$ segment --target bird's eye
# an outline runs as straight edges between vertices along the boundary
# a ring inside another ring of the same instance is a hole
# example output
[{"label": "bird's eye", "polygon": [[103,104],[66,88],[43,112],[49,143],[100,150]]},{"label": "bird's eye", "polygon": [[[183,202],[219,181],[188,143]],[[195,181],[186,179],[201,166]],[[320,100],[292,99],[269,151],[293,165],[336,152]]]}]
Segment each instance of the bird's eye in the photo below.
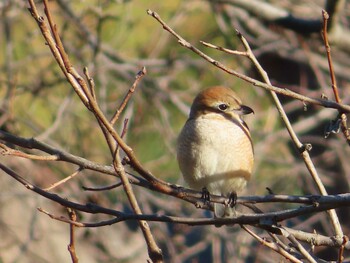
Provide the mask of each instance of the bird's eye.
[{"label": "bird's eye", "polygon": [[227,110],[229,106],[226,104],[221,104],[217,107],[222,111],[223,111]]}]

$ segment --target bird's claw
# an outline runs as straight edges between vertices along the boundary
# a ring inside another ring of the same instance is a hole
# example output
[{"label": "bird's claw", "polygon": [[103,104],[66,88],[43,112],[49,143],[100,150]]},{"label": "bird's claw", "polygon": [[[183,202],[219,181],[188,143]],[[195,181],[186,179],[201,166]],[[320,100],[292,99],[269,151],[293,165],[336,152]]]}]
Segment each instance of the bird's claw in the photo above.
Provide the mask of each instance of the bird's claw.
[{"label": "bird's claw", "polygon": [[204,201],[204,203],[210,203],[210,194],[207,188],[205,187],[203,187],[202,190],[202,194],[201,199],[205,200]]},{"label": "bird's claw", "polygon": [[237,200],[237,194],[236,192],[232,192],[229,196],[228,203],[227,201],[227,206],[230,206],[232,208],[236,206]]}]

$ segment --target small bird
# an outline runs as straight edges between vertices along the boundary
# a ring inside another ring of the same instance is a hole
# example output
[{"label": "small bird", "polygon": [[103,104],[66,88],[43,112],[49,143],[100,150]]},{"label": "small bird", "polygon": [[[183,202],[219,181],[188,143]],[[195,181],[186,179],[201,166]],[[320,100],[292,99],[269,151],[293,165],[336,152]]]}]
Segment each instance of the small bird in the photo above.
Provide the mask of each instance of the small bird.
[{"label": "small bird", "polygon": [[[245,188],[248,181],[250,180],[253,167],[254,159],[253,147],[249,129],[246,124],[242,119],[242,115],[253,113],[251,108],[242,104],[235,92],[228,88],[220,86],[216,86],[207,89],[199,93],[194,100],[191,108],[189,117],[182,130],[178,138],[177,145],[177,158],[179,166],[185,180],[192,189],[199,190],[207,189],[212,194],[230,197]],[[215,217],[233,216],[234,210],[222,204],[214,203],[214,213]]]}]

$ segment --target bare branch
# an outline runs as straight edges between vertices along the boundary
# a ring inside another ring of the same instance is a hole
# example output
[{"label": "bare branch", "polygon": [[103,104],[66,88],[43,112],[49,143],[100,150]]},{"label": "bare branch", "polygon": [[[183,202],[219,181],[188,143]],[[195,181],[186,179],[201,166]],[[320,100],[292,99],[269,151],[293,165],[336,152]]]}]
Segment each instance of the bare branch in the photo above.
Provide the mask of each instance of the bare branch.
[{"label": "bare branch", "polygon": [[86,191],[104,191],[114,189],[123,185],[122,184],[121,182],[108,186],[102,187],[90,187],[82,186],[82,189]]},{"label": "bare branch", "polygon": [[117,110],[114,114],[110,122],[113,126],[115,123],[118,119],[122,111],[123,111],[135,90],[138,84],[146,73],[146,69],[144,66],[137,74],[135,80],[133,84],[130,88],[128,92],[124,98],[121,104]]},{"label": "bare branch", "polygon": [[321,106],[328,108],[332,108],[340,110],[349,114],[350,110],[350,106],[342,104],[339,104],[333,101],[327,100],[310,98],[306,96],[300,94],[287,89],[280,88],[275,86],[264,83],[249,77],[234,70],[228,68],[220,62],[217,61],[202,52],[196,48],[184,39],[168,26],[160,17],[157,13],[147,9],[147,13],[153,17],[161,24],[162,24],[163,28],[169,32],[178,39],[179,44],[191,50],[198,55],[206,60],[210,63],[226,72],[239,78],[255,86],[271,91],[299,100],[303,102]]},{"label": "bare branch", "polygon": [[[337,83],[335,75],[334,70],[331,54],[331,48],[328,39],[328,34],[327,25],[329,17],[328,13],[324,10],[322,11],[323,21],[323,28],[322,33],[327,56],[327,59],[329,67],[329,71],[332,85],[332,89],[337,103],[341,103],[341,101],[338,90]],[[346,114],[340,111],[339,110],[341,124],[341,128],[344,136],[348,144],[349,146],[350,144],[350,132],[347,126],[347,118]]]},{"label": "bare branch", "polygon": [[[74,224],[70,224],[70,242],[68,246],[68,250],[71,256],[71,258],[73,263],[77,263],[79,262],[78,258],[76,254],[75,243],[75,226]],[[67,210],[69,217],[71,221],[76,222],[77,218],[75,211],[70,208],[67,208]]]},{"label": "bare branch", "polygon": [[50,191],[60,185],[61,185],[66,182],[72,179],[80,173],[80,172],[84,169],[80,168],[79,169],[70,175],[63,179],[53,184],[49,187],[43,190],[47,191]]},{"label": "bare branch", "polygon": [[289,253],[278,245],[278,244],[271,242],[268,241],[262,238],[257,235],[247,227],[243,225],[240,226],[248,233],[260,242],[261,244],[270,248],[292,262],[298,263],[302,263],[302,261],[297,258]]}]

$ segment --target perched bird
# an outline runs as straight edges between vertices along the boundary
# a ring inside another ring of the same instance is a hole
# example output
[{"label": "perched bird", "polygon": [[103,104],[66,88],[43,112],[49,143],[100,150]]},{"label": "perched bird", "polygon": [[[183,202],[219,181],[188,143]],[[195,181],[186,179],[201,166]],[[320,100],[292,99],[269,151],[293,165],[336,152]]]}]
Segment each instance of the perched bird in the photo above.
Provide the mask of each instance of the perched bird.
[{"label": "perched bird", "polygon": [[[185,180],[192,189],[199,190],[205,188],[212,194],[228,197],[242,190],[250,179],[254,162],[253,147],[249,129],[246,124],[242,119],[242,115],[253,113],[251,108],[242,104],[235,92],[228,88],[220,86],[216,86],[207,89],[199,93],[194,100],[191,108],[189,117],[182,130],[178,138],[177,145],[177,158],[179,166]],[[216,217],[232,216],[232,210],[224,205],[215,203],[214,206],[214,213]]]}]

